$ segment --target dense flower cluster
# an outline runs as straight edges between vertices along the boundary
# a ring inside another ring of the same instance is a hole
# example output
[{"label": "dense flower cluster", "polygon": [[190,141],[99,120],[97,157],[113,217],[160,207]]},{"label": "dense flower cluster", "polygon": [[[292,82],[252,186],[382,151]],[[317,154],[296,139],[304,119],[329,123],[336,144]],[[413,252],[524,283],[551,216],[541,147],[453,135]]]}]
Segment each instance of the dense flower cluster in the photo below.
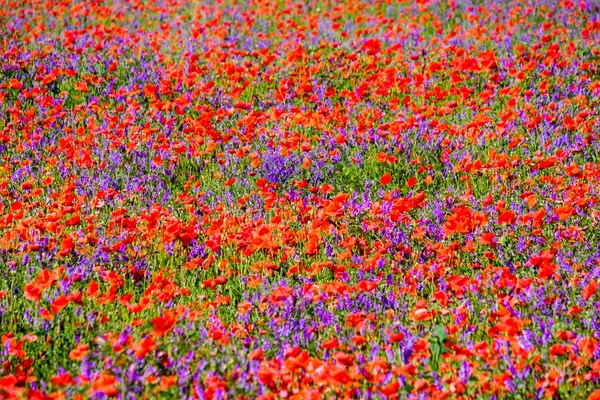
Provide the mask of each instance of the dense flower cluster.
[{"label": "dense flower cluster", "polygon": [[600,90],[600,5],[593,0],[478,1],[470,0],[364,1],[220,0],[203,2],[176,0],[125,1],[9,0],[0,9],[0,273],[0,398],[200,398],[205,399],[436,398],[600,398]]}]

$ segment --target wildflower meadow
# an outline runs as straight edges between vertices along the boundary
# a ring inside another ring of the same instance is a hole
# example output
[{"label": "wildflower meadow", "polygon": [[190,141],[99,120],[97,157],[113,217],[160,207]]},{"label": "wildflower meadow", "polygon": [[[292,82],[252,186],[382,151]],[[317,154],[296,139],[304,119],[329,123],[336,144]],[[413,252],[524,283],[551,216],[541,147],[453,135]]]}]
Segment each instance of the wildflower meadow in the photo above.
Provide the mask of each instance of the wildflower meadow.
[{"label": "wildflower meadow", "polygon": [[0,3],[0,399],[554,399],[600,400],[600,2],[593,0],[146,0],[5,0]]}]

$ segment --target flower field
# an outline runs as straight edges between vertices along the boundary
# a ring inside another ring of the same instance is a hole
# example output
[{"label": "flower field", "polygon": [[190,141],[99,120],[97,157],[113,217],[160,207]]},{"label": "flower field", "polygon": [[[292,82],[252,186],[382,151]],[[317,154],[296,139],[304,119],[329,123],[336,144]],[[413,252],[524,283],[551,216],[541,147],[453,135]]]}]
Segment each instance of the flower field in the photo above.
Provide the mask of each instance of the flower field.
[{"label": "flower field", "polygon": [[415,1],[167,0],[132,1],[6,0],[0,11],[0,398],[23,399],[187,398],[212,399],[600,399],[600,4],[593,0],[419,0]]}]

